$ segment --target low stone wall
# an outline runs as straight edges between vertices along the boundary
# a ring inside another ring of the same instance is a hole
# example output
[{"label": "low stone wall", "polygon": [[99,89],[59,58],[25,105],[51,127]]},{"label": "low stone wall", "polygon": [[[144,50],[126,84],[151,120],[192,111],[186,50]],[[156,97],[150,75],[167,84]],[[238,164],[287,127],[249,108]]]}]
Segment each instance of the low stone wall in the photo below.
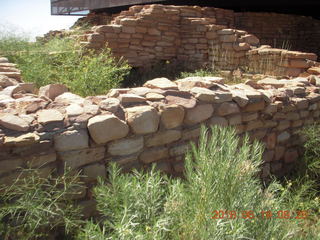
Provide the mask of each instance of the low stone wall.
[{"label": "low stone wall", "polygon": [[[308,78],[297,78],[290,80],[279,80],[268,78],[255,82],[251,81],[231,86],[225,85],[221,77],[195,77],[171,81],[165,78],[150,80],[142,87],[112,90],[106,95],[83,98],[67,91],[66,86],[55,84],[42,87],[36,95],[31,84],[18,83],[5,87],[0,92],[0,184],[10,184],[19,176],[21,169],[26,167],[39,168],[42,176],[47,176],[51,172],[62,173],[65,166],[81,172],[88,177],[83,179],[87,186],[77,198],[86,206],[90,206],[90,188],[98,176],[105,177],[107,164],[117,162],[127,171],[133,168],[149,168],[154,162],[159,170],[175,175],[181,175],[184,169],[184,156],[190,145],[190,141],[197,142],[201,124],[208,126],[217,125],[235,127],[239,135],[248,133],[252,139],[259,139],[265,146],[261,178],[267,178],[270,174],[283,175],[296,163],[301,152],[301,141],[298,131],[303,127],[319,121],[320,113],[320,79],[312,75]],[[8,64],[5,58],[0,58],[1,64]],[[1,76],[1,84],[7,79]]]},{"label": "low stone wall", "polygon": [[203,8],[195,6],[145,5],[131,7],[128,11],[124,11],[112,20],[111,24],[92,27],[93,33],[84,36],[81,43],[84,47],[99,50],[106,47],[110,48],[115,56],[125,58],[133,67],[141,67],[154,64],[159,61],[176,59],[187,63],[195,68],[204,66],[226,70],[234,70],[238,68],[249,69],[258,73],[268,73],[274,75],[297,76],[315,64],[317,58],[316,54],[274,49],[269,46],[261,46],[258,38],[246,31],[234,29],[234,15],[233,11],[207,7]]}]

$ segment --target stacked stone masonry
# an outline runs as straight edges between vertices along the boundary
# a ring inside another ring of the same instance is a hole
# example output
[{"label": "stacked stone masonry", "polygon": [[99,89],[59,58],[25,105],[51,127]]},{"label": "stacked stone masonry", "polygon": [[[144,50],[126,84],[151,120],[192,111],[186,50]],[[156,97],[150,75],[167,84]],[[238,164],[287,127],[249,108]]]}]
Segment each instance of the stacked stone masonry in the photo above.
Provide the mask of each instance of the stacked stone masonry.
[{"label": "stacked stone masonry", "polygon": [[299,135],[301,128],[319,121],[320,113],[320,77],[311,74],[307,79],[302,77],[278,80],[271,78],[266,78],[257,82],[251,81],[230,86],[225,84],[221,77],[194,77],[171,81],[165,78],[159,78],[146,82],[143,87],[120,89],[113,89],[104,95],[83,98],[68,91],[64,85],[56,84],[48,85],[36,90],[33,84],[21,83],[18,70],[4,58],[0,58],[0,82],[2,90],[0,92],[0,184],[11,184],[21,173],[21,169],[27,167],[38,168],[42,176],[46,177],[51,172],[62,173],[65,166],[77,171],[81,171],[84,176],[83,180],[86,185],[78,197],[84,205],[91,201],[90,188],[98,176],[106,177],[106,167],[112,162],[118,162],[126,172],[133,168],[148,169],[154,162],[159,170],[178,176],[182,174],[184,167],[184,155],[188,150],[191,142],[197,142],[202,124],[208,126],[216,125],[233,126],[241,137],[245,132],[249,134],[251,139],[256,139],[262,142],[265,147],[261,177],[266,179],[270,173],[283,176],[300,158],[302,140]]},{"label": "stacked stone masonry", "polygon": [[161,61],[174,59],[198,67],[210,67],[214,69],[233,70],[240,68],[253,72],[266,74],[296,77],[307,69],[316,65],[317,55],[313,53],[305,53],[273,48],[267,45],[261,45],[260,40],[254,35],[250,34],[246,31],[236,29],[238,25],[243,29],[252,29],[244,26],[252,26],[252,18],[244,14],[237,14],[232,11],[209,7],[157,5],[134,6],[114,17],[110,25],[100,25],[92,28],[92,33],[83,36],[81,44],[85,47],[97,50],[109,47],[115,56],[125,58],[133,67],[141,67],[151,65]]}]

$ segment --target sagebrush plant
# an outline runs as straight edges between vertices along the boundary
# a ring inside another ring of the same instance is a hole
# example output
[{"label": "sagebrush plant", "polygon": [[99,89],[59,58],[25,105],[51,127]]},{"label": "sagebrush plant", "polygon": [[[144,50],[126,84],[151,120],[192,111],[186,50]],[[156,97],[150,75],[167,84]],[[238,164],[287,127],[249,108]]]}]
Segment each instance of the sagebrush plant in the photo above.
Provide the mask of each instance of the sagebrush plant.
[{"label": "sagebrush plant", "polygon": [[[18,41],[10,41],[10,39],[0,38],[0,54],[9,57],[10,61],[18,64],[18,68],[22,71],[22,76],[25,82],[34,82],[38,87],[53,83],[62,83],[67,85],[72,92],[83,96],[105,94],[112,88],[119,87],[125,76],[129,74],[131,67],[122,59],[115,59],[107,48],[98,53],[93,51],[89,51],[79,48],[73,39],[67,38],[55,38],[46,43],[31,43],[22,38],[16,38]],[[10,51],[7,51],[5,46],[9,45]]]},{"label": "sagebrush plant", "polygon": [[[132,174],[121,174],[120,168],[113,164],[109,169],[109,183],[107,184],[100,179],[99,184],[94,191],[97,202],[97,208],[104,217],[101,223],[102,229],[91,223],[87,224],[83,232],[79,235],[79,239],[89,239],[92,234],[96,235],[98,239],[142,239],[166,239],[168,235],[169,220],[164,210],[164,206],[168,193],[169,179],[163,176],[153,167],[150,172],[139,172],[135,170]],[[87,233],[89,230],[90,234]]]},{"label": "sagebrush plant", "polygon": [[[241,139],[237,136],[235,130],[228,128],[213,127],[209,129],[203,127],[198,148],[193,144],[185,160],[185,177],[181,179],[173,179],[156,172],[154,167],[150,172],[145,173],[136,171],[132,174],[122,174],[116,164],[109,168],[110,178],[108,183],[101,181],[94,191],[98,209],[103,217],[99,222],[89,221],[79,234],[77,239],[160,239],[171,239],[175,240],[186,239],[202,240],[213,239],[278,239],[317,239],[319,235],[319,222],[315,221],[317,227],[310,231],[305,231],[306,226],[314,220],[315,214],[311,214],[308,219],[277,219],[277,211],[287,211],[306,210],[315,206],[312,198],[314,191],[309,183],[304,182],[292,191],[290,185],[288,187],[274,181],[263,189],[258,176],[262,161],[263,146],[257,142],[250,143],[248,135]],[[216,211],[235,211],[238,215],[237,219],[212,219]],[[261,212],[271,211],[273,216],[267,219],[262,217]],[[249,214],[255,214],[253,218],[242,219],[242,213]]]},{"label": "sagebrush plant", "polygon": [[[302,135],[305,139],[304,148],[305,149],[304,156],[304,160],[300,166],[300,173],[303,175],[308,175],[312,178],[315,179],[319,179],[320,173],[320,126],[319,124],[315,124],[313,125],[305,128],[301,131]],[[319,183],[319,188],[320,186],[320,181]]]},{"label": "sagebrush plant", "polygon": [[11,186],[1,186],[0,191],[0,238],[5,240],[10,239],[28,240],[31,239],[44,239],[62,229],[63,233],[72,235],[80,226],[82,222],[81,217],[81,209],[69,197],[79,194],[79,190],[82,186],[79,180],[79,174],[72,174],[69,170],[60,176],[55,176],[51,175],[47,177],[42,177],[39,169],[24,169]]}]

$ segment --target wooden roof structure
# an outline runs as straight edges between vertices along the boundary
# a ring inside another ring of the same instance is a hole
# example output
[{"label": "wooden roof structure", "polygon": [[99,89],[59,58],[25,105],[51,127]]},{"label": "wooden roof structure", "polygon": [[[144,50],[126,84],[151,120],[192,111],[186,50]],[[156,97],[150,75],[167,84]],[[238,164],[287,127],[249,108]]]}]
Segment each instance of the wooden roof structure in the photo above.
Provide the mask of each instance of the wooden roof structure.
[{"label": "wooden roof structure", "polygon": [[51,0],[51,14],[54,15],[86,15],[87,11],[93,10],[111,8],[127,6],[135,5],[140,4],[145,4],[165,2],[167,0]]},{"label": "wooden roof structure", "polygon": [[231,9],[240,12],[250,11],[277,12],[277,13],[294,14],[309,16],[320,19],[320,11],[314,11],[320,7],[320,0],[291,1],[289,4],[287,0],[271,0],[267,1],[247,0],[242,1],[236,0],[51,0],[51,15],[85,15],[92,11],[119,12],[133,5],[158,3],[162,4],[185,5],[195,5]]}]

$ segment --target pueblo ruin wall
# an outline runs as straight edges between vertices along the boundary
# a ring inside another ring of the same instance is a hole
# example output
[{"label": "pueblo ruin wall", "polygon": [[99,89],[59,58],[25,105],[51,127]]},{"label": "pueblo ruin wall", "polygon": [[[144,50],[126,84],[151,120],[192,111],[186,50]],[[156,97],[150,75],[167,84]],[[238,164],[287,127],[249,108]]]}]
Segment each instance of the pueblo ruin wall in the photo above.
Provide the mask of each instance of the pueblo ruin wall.
[{"label": "pueblo ruin wall", "polygon": [[[299,47],[310,45],[305,43],[306,37],[313,39],[317,36],[317,21],[306,17],[297,17],[289,15],[279,14],[251,13],[236,13],[232,11],[209,7],[158,5],[131,6],[128,11],[123,11],[112,19],[111,24],[94,26],[91,32],[81,37],[81,45],[87,48],[98,50],[109,47],[115,56],[125,58],[134,67],[143,67],[162,61],[175,59],[194,67],[205,66],[215,69],[232,70],[239,68],[251,72],[295,77],[314,65],[318,55],[312,53],[305,53],[275,48],[263,44],[280,45],[284,47],[289,46],[293,49],[311,49]],[[316,45],[310,42],[313,52],[318,52]],[[310,27],[310,30],[302,30],[302,25]]]}]

